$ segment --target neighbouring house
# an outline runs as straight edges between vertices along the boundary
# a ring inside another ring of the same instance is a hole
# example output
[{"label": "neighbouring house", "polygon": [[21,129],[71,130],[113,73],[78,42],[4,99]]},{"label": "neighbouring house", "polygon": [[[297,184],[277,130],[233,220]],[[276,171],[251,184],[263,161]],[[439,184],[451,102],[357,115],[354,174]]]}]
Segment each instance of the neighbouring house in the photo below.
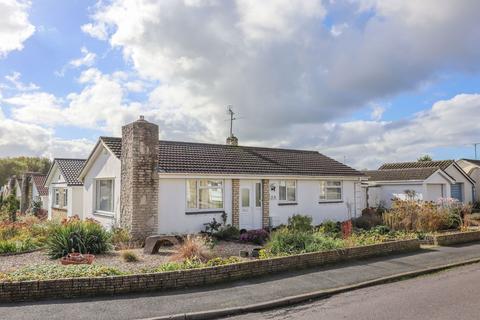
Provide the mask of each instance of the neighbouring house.
[{"label": "neighbouring house", "polygon": [[48,218],[65,218],[77,215],[81,218],[83,213],[83,184],[78,178],[80,172],[85,162],[85,159],[74,159],[56,158],[53,161],[45,180],[45,185],[48,189],[49,200],[48,205]]},{"label": "neighbouring house", "polygon": [[35,201],[40,201],[41,203],[41,208],[47,210],[48,210],[49,202],[49,193],[48,189],[45,185],[46,177],[46,175],[42,174],[32,174],[32,200]]},{"label": "neighbouring house", "polygon": [[476,202],[480,202],[480,160],[470,159],[462,159],[457,161],[457,163],[474,181],[475,179],[475,191],[476,189],[474,201]]},{"label": "neighbouring house", "polygon": [[13,193],[19,201],[20,207],[20,212],[24,213],[33,207],[33,201],[41,201],[42,205],[42,209],[47,209],[48,203],[48,189],[44,187],[46,175],[35,172],[26,172],[21,175],[21,179],[16,176],[9,177],[7,184],[3,187],[3,195],[5,198]]},{"label": "neighbouring house", "polygon": [[315,151],[311,151],[241,146],[235,136],[228,137],[227,145],[168,141],[159,140],[159,126],[141,119],[122,127],[122,137],[100,137],[79,175],[79,179],[83,182],[83,218],[94,218],[107,227],[116,225],[127,228],[134,237],[140,239],[152,234],[194,233],[204,229],[204,225],[214,219],[219,222],[225,221],[241,229],[255,229],[283,224],[294,214],[310,215],[317,225],[328,218],[341,221],[360,214],[364,206],[360,181],[366,178],[362,173]]},{"label": "neighbouring house", "polygon": [[426,201],[435,201],[441,198],[451,197],[465,203],[472,203],[475,191],[475,181],[453,160],[446,160],[442,161],[425,161],[383,164],[378,170],[362,171],[368,177],[368,181],[363,183],[365,190],[367,206],[374,207],[381,204],[389,208],[393,199],[406,199],[411,198]]}]

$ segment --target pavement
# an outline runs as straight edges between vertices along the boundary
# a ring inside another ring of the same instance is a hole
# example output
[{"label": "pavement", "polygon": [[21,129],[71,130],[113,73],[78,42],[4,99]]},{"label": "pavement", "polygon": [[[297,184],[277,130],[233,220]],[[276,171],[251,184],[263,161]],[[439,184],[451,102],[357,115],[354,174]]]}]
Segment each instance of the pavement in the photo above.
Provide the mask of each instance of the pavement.
[{"label": "pavement", "polygon": [[74,299],[8,304],[0,304],[0,319],[16,320],[21,319],[102,319],[142,319],[189,313],[193,313],[265,303],[276,300],[310,293],[321,290],[326,290],[353,285],[385,277],[417,271],[453,263],[459,263],[473,259],[480,259],[480,242],[467,245],[450,247],[437,247],[425,248],[418,252],[375,258],[305,270],[275,274],[265,277],[200,288],[145,294],[137,294],[108,297],[100,297],[84,299]]},{"label": "pavement", "polygon": [[373,319],[380,320],[400,320],[423,319],[448,320],[454,319],[479,320],[479,309],[478,298],[480,294],[480,264],[474,264],[431,275],[343,293],[330,298],[316,301],[312,303],[293,306],[260,313],[252,313],[229,318],[229,320],[265,320],[269,319],[282,320],[290,319],[301,320],[314,320],[321,319],[338,320],[342,319],[369,320]]}]

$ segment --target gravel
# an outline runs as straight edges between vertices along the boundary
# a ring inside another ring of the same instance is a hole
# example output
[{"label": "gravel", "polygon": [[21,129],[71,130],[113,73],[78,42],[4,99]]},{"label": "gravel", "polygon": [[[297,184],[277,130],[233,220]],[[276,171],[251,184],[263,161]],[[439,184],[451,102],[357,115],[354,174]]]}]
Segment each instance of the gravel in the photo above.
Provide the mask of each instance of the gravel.
[{"label": "gravel", "polygon": [[[134,252],[139,259],[139,262],[124,262],[121,256],[122,251],[113,251],[106,254],[96,255],[95,264],[108,266],[117,268],[122,271],[131,272],[139,271],[144,268],[152,268],[168,261],[170,255],[175,252],[175,247],[162,247],[157,255],[143,254],[143,248],[123,250]],[[9,256],[0,256],[0,272],[10,272],[29,265],[42,264],[59,264],[59,260],[52,260],[48,258],[45,251],[37,251],[28,253]],[[253,248],[258,248],[258,245],[248,244],[236,242],[231,242],[219,241],[212,250],[215,256],[226,258],[232,256],[239,256],[240,250],[245,250],[251,252]]]}]

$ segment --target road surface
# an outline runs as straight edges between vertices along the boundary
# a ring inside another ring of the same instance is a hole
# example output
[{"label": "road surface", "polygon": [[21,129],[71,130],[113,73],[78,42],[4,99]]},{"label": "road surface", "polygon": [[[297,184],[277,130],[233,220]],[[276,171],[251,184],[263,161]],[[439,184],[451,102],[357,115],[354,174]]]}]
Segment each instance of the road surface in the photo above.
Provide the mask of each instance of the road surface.
[{"label": "road surface", "polygon": [[480,264],[475,264],[431,275],[398,282],[354,291],[338,295],[325,300],[316,301],[312,303],[260,313],[242,315],[229,318],[229,320],[293,319],[297,320],[309,320],[326,319],[330,320],[343,319],[368,320],[399,320],[424,319],[447,320],[455,319],[468,320],[480,320]]}]

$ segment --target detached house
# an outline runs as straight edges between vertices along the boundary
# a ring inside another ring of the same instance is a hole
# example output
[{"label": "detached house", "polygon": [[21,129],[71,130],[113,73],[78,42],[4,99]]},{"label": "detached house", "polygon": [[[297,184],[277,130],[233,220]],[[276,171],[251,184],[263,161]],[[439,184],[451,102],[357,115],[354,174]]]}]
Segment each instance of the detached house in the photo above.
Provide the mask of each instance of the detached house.
[{"label": "detached house", "polygon": [[67,159],[55,158],[50,168],[45,181],[45,185],[48,189],[49,196],[48,213],[49,219],[56,218],[66,218],[75,215],[82,217],[83,209],[83,183],[78,178],[79,173],[84,165],[85,161],[84,159]]},{"label": "detached house", "polygon": [[122,138],[100,137],[79,175],[79,179],[83,185],[83,218],[95,218],[107,226],[118,225],[129,229],[133,236],[140,239],[152,234],[192,233],[201,231],[205,224],[214,218],[219,221],[226,216],[226,222],[243,229],[254,229],[286,223],[288,218],[294,214],[311,215],[316,225],[327,219],[345,220],[360,213],[364,206],[360,183],[365,178],[363,174],[315,151],[308,151],[240,146],[234,136],[228,137],[226,145],[167,141],[159,141],[159,127],[141,119],[122,127]]},{"label": "detached house", "polygon": [[364,171],[363,173],[369,178],[363,185],[366,190],[367,202],[367,206],[377,206],[381,203],[387,207],[391,206],[392,200],[396,198],[401,199],[412,197],[418,200],[431,201],[435,201],[441,198],[454,198],[465,203],[472,203],[475,192],[475,181],[453,160],[446,160],[442,161],[424,161],[397,163],[390,163],[382,165],[378,170]]},{"label": "detached house", "polygon": [[475,179],[475,189],[476,191],[474,201],[476,202],[480,202],[480,160],[470,159],[462,159],[457,161],[457,163],[474,181]]}]

